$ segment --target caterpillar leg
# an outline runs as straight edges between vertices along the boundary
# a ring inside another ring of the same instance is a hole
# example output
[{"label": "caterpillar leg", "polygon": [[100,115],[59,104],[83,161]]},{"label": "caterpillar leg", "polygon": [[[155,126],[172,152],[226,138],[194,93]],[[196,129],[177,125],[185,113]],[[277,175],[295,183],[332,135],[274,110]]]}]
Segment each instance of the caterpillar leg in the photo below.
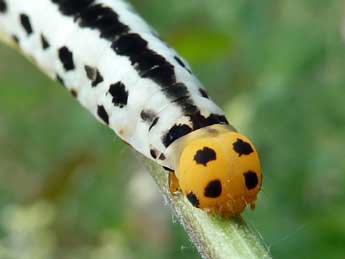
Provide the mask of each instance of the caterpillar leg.
[{"label": "caterpillar leg", "polygon": [[181,190],[180,187],[178,178],[176,176],[175,172],[171,169],[167,167],[163,166],[163,169],[167,171],[169,175],[168,176],[168,181],[169,191],[173,194]]},{"label": "caterpillar leg", "polygon": [[175,174],[175,172],[169,172],[169,189],[172,194],[173,194],[180,190],[179,182]]}]

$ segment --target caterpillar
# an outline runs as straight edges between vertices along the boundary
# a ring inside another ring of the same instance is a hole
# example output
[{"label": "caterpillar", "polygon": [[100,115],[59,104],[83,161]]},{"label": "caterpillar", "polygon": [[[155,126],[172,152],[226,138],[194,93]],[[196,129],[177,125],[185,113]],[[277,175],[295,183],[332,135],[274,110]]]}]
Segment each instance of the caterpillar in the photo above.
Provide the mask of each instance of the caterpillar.
[{"label": "caterpillar", "polygon": [[0,0],[0,39],[15,46],[26,56],[34,62],[50,77],[58,81],[87,109],[100,121],[111,128],[120,138],[142,154],[165,168],[169,174],[171,192],[181,191],[194,207],[229,218],[242,212],[249,203],[253,209],[262,183],[262,176],[258,154],[254,146],[248,138],[239,133],[230,125],[223,112],[209,97],[201,82],[195,77],[188,63],[174,50],[161,40],[157,34],[134,10],[128,3],[122,0],[37,0],[33,1],[13,0]]}]

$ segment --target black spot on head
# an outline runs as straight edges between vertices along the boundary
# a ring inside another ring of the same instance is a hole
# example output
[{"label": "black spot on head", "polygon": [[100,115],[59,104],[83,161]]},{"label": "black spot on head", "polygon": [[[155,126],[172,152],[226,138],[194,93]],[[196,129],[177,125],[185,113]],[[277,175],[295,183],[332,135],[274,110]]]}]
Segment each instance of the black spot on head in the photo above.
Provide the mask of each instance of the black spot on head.
[{"label": "black spot on head", "polygon": [[207,98],[209,98],[207,93],[204,89],[200,88],[199,87],[199,91],[202,97]]},{"label": "black spot on head", "polygon": [[56,76],[56,80],[62,85],[65,86],[64,80],[63,80],[61,76],[57,74]]},{"label": "black spot on head", "polygon": [[216,153],[213,149],[206,147],[205,147],[202,149],[197,151],[194,157],[194,161],[195,160],[197,164],[201,164],[205,166],[206,166],[208,162],[215,160],[216,160]]},{"label": "black spot on head", "polygon": [[65,46],[63,47],[62,47],[58,50],[59,58],[62,63],[65,70],[67,71],[74,70],[75,68],[74,62],[73,59],[73,55],[71,51]]},{"label": "black spot on head", "polygon": [[126,89],[125,85],[121,82],[117,82],[117,83],[111,85],[109,89],[109,92],[113,98],[112,101],[114,105],[120,107],[118,108],[123,108],[126,104],[127,106],[128,96],[128,92]]},{"label": "black spot on head", "polygon": [[238,156],[244,155],[248,155],[255,151],[253,151],[253,149],[250,144],[238,138],[236,142],[234,143],[233,144],[233,149],[240,155]]},{"label": "black spot on head", "polygon": [[21,24],[23,27],[27,34],[28,35],[32,34],[33,32],[33,31],[30,21],[29,17],[25,14],[20,14],[20,20]]},{"label": "black spot on head", "polygon": [[43,49],[44,50],[48,49],[50,46],[49,42],[47,40],[43,34],[40,35],[41,40],[41,44]]},{"label": "black spot on head", "polygon": [[108,114],[105,109],[104,106],[100,105],[98,105],[97,110],[97,115],[107,124],[109,124],[109,118]]},{"label": "black spot on head", "polygon": [[7,10],[7,5],[5,1],[4,0],[0,0],[0,13],[5,13]]},{"label": "black spot on head", "polygon": [[250,189],[254,189],[258,184],[258,178],[256,173],[252,171],[248,171],[243,174],[244,175],[246,187],[250,190]]},{"label": "black spot on head", "polygon": [[181,137],[191,132],[192,130],[188,125],[184,124],[177,124],[179,125],[175,125],[163,136],[162,140],[165,147],[167,147],[176,140]]},{"label": "black spot on head", "polygon": [[209,182],[204,191],[204,193],[205,197],[214,198],[216,198],[220,196],[222,192],[222,185],[220,181],[218,180],[214,180]]},{"label": "black spot on head", "polygon": [[200,204],[198,199],[196,195],[192,192],[189,192],[186,197],[187,197],[187,198],[194,207],[198,208]]},{"label": "black spot on head", "polygon": [[94,68],[90,66],[85,65],[84,68],[87,76],[92,82],[92,87],[95,87],[104,80],[98,69]]}]

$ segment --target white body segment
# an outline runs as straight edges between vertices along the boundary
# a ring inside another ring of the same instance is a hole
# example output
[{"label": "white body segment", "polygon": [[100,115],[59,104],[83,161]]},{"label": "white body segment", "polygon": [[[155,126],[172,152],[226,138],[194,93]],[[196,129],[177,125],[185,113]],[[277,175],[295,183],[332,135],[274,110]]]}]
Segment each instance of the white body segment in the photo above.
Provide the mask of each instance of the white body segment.
[{"label": "white body segment", "polygon": [[98,119],[108,125],[121,138],[147,157],[155,160],[163,166],[175,169],[167,151],[168,147],[176,140],[192,131],[214,124],[227,124],[223,111],[207,97],[202,85],[191,72],[189,65],[173,50],[158,38],[155,32],[132,9],[125,1],[118,0],[0,0],[0,38],[6,41],[15,43],[25,55],[32,58],[44,72],[52,78],[57,79]]}]

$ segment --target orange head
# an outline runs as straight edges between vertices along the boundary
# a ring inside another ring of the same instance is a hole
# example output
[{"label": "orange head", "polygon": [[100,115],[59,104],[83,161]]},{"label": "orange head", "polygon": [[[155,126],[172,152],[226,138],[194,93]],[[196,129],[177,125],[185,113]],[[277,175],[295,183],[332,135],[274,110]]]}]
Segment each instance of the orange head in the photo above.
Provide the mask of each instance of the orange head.
[{"label": "orange head", "polygon": [[176,174],[179,181],[180,187],[183,193],[194,206],[210,212],[215,212],[225,217],[230,217],[242,212],[249,203],[253,208],[262,183],[262,178],[259,159],[258,155],[253,145],[248,138],[228,128],[218,125],[213,125],[189,134],[197,134],[191,140],[186,142],[181,152]]}]

